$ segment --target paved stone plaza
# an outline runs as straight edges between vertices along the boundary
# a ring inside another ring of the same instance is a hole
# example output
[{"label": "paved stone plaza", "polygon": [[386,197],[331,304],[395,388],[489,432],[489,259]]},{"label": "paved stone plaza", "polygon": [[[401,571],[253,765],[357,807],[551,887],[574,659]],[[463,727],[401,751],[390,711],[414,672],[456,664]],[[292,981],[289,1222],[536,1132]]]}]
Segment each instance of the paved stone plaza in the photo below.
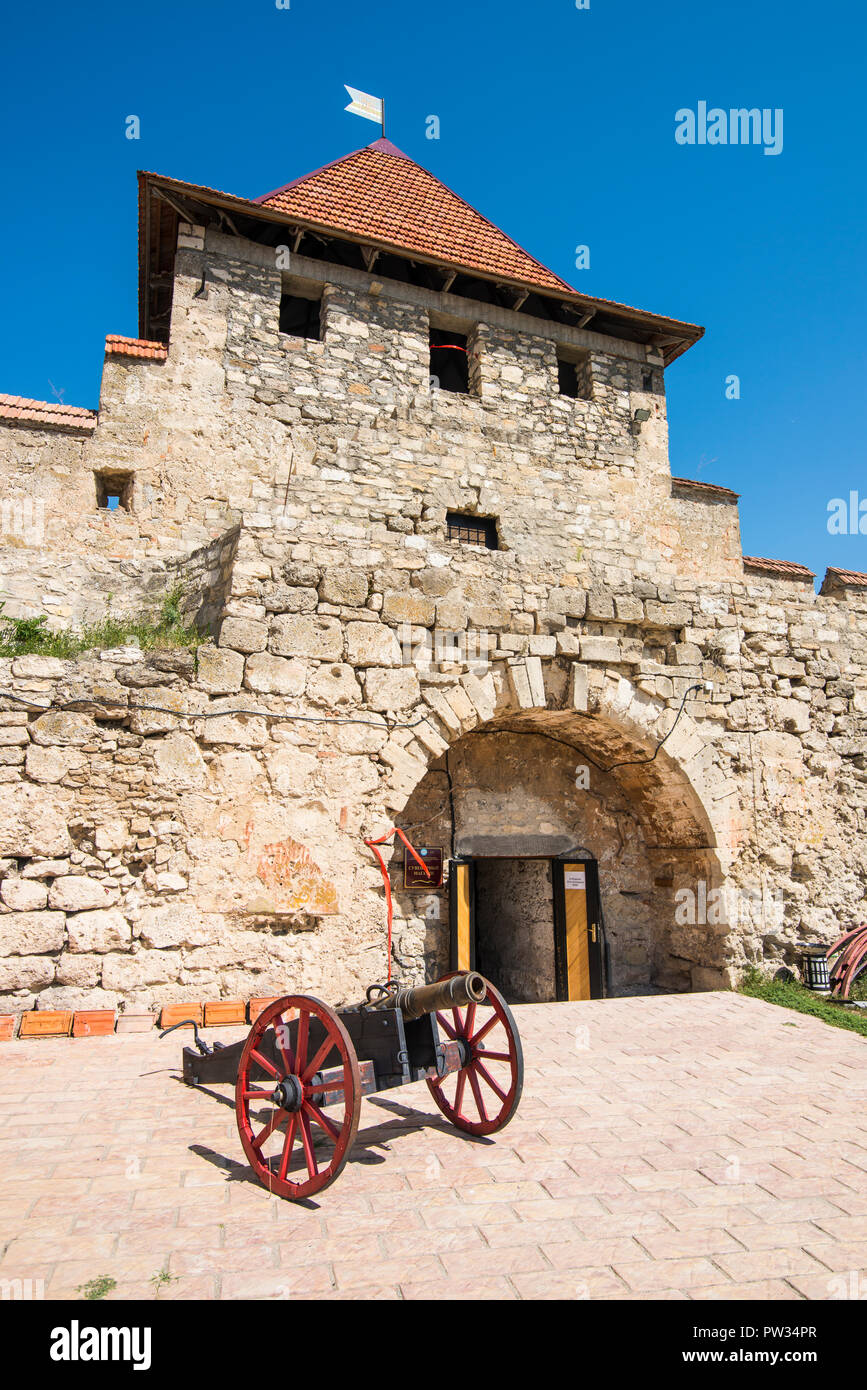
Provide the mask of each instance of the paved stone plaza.
[{"label": "paved stone plaza", "polygon": [[[241,1150],[227,1086],[209,1093],[188,1090],[178,1079],[182,1035],[9,1042],[0,1052],[0,1279],[43,1280],[46,1298],[78,1298],[75,1287],[104,1274],[117,1280],[116,1298],[154,1298],[150,1278],[164,1268],[176,1279],[161,1288],[162,1299],[351,1298],[832,1299],[867,1293],[867,1122],[864,1039],[792,1012],[727,992],[523,1006],[516,1010],[527,1062],[523,1100],[513,1124],[490,1140],[467,1138],[447,1126],[422,1083],[365,1101],[354,1155],[333,1187],[301,1207],[271,1197],[252,1180]],[[223,1029],[208,1036],[232,1041],[242,1030]]]}]

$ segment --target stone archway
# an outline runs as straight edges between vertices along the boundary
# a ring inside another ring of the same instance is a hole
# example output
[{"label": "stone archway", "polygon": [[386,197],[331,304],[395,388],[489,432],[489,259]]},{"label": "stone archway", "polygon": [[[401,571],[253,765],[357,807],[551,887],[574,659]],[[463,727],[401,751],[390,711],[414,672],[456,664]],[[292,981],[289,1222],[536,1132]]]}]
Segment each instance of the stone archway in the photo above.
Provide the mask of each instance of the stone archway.
[{"label": "stone archway", "polygon": [[[442,845],[448,858],[453,855],[555,857],[578,848],[597,861],[610,952],[612,993],[719,988],[729,986],[729,926],[707,911],[707,902],[722,887],[738,829],[737,811],[714,764],[713,749],[684,708],[679,714],[618,677],[604,681],[583,709],[522,705],[508,686],[486,708],[471,685],[477,706],[472,714],[457,701],[464,715],[449,742],[406,798],[396,819],[423,843]],[[448,947],[448,911],[445,893],[418,898],[397,893],[397,907],[424,937],[424,952],[432,971],[445,967]]]}]

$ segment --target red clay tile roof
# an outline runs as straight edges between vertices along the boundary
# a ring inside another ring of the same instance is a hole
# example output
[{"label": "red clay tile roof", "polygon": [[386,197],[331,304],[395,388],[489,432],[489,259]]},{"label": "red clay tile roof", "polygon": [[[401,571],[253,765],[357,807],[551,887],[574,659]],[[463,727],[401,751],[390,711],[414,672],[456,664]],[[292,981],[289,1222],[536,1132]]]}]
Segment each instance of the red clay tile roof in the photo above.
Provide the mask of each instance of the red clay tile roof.
[{"label": "red clay tile roof", "polygon": [[163,361],[167,360],[167,347],[163,343],[141,339],[124,337],[116,335],[107,335],[105,349],[106,354],[119,355]]},{"label": "red clay tile roof", "polygon": [[867,587],[867,573],[855,572],[835,567],[828,567],[826,571],[825,582],[831,581],[843,585],[854,587]]},{"label": "red clay tile roof", "polygon": [[93,429],[97,420],[97,413],[86,408],[70,406],[60,402],[47,402],[0,393],[0,420],[14,421],[23,424],[35,424],[78,429]]},{"label": "red clay tile roof", "polygon": [[384,138],[254,200],[261,205],[362,238],[466,268],[559,292],[573,289],[436,178]]},{"label": "red clay tile roof", "polygon": [[805,579],[814,579],[814,573],[804,566],[796,563],[758,557],[743,556],[743,563],[745,568],[764,572],[781,577]]},{"label": "red clay tile roof", "polygon": [[677,487],[706,492],[722,499],[734,501],[739,499],[740,494],[722,486],[698,480],[693,480],[672,476],[672,484]]}]

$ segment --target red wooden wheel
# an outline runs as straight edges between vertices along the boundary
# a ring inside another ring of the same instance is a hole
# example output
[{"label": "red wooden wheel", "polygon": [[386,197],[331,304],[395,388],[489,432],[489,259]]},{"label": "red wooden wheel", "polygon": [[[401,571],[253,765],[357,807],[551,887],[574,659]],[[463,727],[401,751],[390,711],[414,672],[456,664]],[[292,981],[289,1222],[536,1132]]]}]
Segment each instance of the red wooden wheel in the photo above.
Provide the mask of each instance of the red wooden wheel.
[{"label": "red wooden wheel", "polygon": [[236,1088],[236,1118],[243,1148],[259,1181],[271,1191],[289,1199],[307,1198],[335,1181],[346,1162],[357,1130],[362,1096],[358,1059],[347,1031],[335,1011],[318,999],[306,996],[286,996],[267,1006],[254,1022],[240,1060]]},{"label": "red wooden wheel", "polygon": [[457,1128],[479,1135],[489,1134],[505,1126],[514,1114],[520,1099],[523,1082],[523,1055],[517,1027],[508,1005],[493,985],[486,981],[487,995],[484,1003],[436,1013],[436,1020],[446,1039],[460,1043],[467,1061],[462,1069],[443,1078],[428,1080],[427,1084],[438,1107]]}]

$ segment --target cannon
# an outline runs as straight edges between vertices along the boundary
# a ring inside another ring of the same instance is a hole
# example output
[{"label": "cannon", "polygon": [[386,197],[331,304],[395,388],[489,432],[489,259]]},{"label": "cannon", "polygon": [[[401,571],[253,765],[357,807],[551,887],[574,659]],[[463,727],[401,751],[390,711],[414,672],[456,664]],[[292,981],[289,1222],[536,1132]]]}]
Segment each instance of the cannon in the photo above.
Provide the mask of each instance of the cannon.
[{"label": "cannon", "polygon": [[438,1109],[459,1129],[473,1135],[489,1135],[509,1123],[519,1103],[523,1081],[523,1054],[514,1017],[499,991],[475,971],[453,973],[432,984],[408,988],[395,982],[368,987],[364,1001],[336,1009],[309,995],[287,995],[267,1005],[253,1023],[246,1040],[212,1048],[196,1035],[196,1046],[183,1049],[183,1080],[192,1085],[234,1083],[236,1118],[242,1146],[256,1177],[270,1191],[289,1200],[303,1200],[333,1183],[347,1162],[358,1126],[362,1096],[425,1080]]}]

